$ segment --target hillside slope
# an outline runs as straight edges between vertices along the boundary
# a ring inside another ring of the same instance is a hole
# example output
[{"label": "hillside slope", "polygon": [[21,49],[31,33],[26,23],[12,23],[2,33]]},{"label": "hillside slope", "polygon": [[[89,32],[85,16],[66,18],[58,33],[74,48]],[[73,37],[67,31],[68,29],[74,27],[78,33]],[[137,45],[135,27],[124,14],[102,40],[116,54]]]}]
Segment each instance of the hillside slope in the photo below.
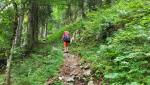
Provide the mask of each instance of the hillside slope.
[{"label": "hillside slope", "polygon": [[[106,82],[111,84],[112,85],[138,85],[142,84],[146,85],[150,83],[150,75],[149,77],[150,71],[150,67],[149,65],[150,61],[149,56],[150,58],[150,52],[149,54],[150,46],[149,48],[150,42],[150,29],[149,31],[150,25],[150,1],[146,0],[140,1],[142,0],[133,0],[123,1],[123,0],[109,8],[101,9],[99,10],[101,11],[92,12],[88,14],[88,18],[83,20],[82,25],[77,28],[83,28],[80,31],[77,43],[72,44],[72,52],[76,53],[77,51],[84,58],[88,61],[92,63],[91,67],[93,70],[93,77],[95,77],[98,79],[103,78],[103,83],[105,84]],[[76,25],[70,27],[75,27],[78,25]]]}]

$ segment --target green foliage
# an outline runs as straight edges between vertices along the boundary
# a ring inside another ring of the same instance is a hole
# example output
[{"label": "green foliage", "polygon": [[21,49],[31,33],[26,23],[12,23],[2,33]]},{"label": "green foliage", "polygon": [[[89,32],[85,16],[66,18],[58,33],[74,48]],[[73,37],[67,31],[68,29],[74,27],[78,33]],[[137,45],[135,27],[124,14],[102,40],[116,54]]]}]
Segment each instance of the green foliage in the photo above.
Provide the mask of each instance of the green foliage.
[{"label": "green foliage", "polygon": [[0,27],[1,25],[0,30],[0,47],[6,46],[7,48],[9,46],[10,42],[9,42],[11,34],[12,34],[11,31],[12,31],[11,27],[12,23],[11,21],[13,18],[13,13],[14,13],[12,9],[13,8],[7,8],[9,9],[5,11],[1,11],[0,14]]},{"label": "green foliage", "polygon": [[0,84],[4,83],[4,75],[2,74],[0,74]]},{"label": "green foliage", "polygon": [[[150,22],[149,17],[150,17],[149,13],[150,11],[147,4],[148,0],[144,0],[144,1],[139,0],[125,1],[121,0],[120,2],[113,6],[109,8],[103,9],[97,12],[92,12],[88,14],[88,20],[84,22],[84,26],[85,28],[82,32],[81,37],[83,37],[84,43],[87,42],[86,46],[80,42],[80,48],[76,48],[74,47],[71,49],[75,52],[79,52],[83,58],[92,63],[91,67],[93,71],[93,76],[99,79],[100,77],[104,76],[104,80],[103,83],[108,82],[112,85],[134,85],[149,84],[149,76],[150,72],[149,59],[149,49],[150,51],[149,44],[149,38],[150,34],[149,27],[148,23]],[[108,37],[107,38],[105,42],[106,43],[101,43],[93,41],[91,40],[97,36],[95,35],[101,34],[102,30],[102,29],[106,29],[107,25],[107,22],[110,22],[116,26],[122,27],[116,32],[114,32],[112,36]],[[117,24],[121,23],[126,25],[123,27]],[[97,46],[92,46],[93,44],[93,43]]]},{"label": "green foliage", "polygon": [[47,45],[45,46],[40,46],[44,49],[38,48],[35,49],[35,54],[34,52],[31,56],[31,58],[26,59],[22,61],[17,61],[19,60],[14,61],[14,63],[12,71],[13,75],[14,85],[43,85],[47,80],[48,79],[58,75],[58,73],[60,66],[62,63],[63,54],[62,54],[61,50],[56,48],[52,48],[51,46]]},{"label": "green foliage", "polygon": [[68,32],[72,33],[76,30],[78,29],[82,29],[81,25],[82,27],[82,21],[78,21],[76,22],[75,22],[71,24],[67,25],[59,30],[57,31],[59,32],[54,32],[50,35],[48,37],[48,41],[50,42],[57,41],[61,41],[62,37],[64,31],[70,31]]}]

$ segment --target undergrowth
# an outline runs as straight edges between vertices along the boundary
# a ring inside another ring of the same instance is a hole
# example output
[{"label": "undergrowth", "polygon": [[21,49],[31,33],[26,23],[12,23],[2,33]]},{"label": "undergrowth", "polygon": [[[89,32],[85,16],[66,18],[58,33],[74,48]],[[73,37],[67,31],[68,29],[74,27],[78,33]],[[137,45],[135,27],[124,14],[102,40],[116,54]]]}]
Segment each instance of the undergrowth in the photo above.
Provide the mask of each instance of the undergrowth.
[{"label": "undergrowth", "polygon": [[[13,75],[12,75],[13,77],[13,81],[14,85],[42,85],[49,79],[51,79],[57,76],[58,76],[60,66],[62,65],[63,61],[63,54],[61,49],[59,48],[52,47],[50,44],[45,44],[41,46],[37,48],[36,48],[30,56],[30,57],[21,61],[20,60],[16,61],[14,61],[14,63],[12,71]],[[54,85],[60,85],[59,81],[55,82],[54,81]]]},{"label": "undergrowth", "polygon": [[2,74],[0,74],[0,85],[4,82],[4,75]]},{"label": "undergrowth", "polygon": [[[149,61],[150,53],[149,54],[150,46],[149,48],[150,33],[149,29],[150,27],[149,22],[150,24],[150,11],[148,3],[150,3],[148,0],[142,0],[144,1],[139,0],[125,1],[121,0],[118,4],[114,5],[110,8],[107,8],[96,12],[90,13],[89,14],[89,19],[82,23],[86,23],[84,25],[84,29],[80,31],[82,31],[80,35],[79,41],[73,45],[72,46],[72,52],[77,53],[75,52],[80,53],[82,57],[86,59],[87,61],[92,63],[91,67],[93,71],[93,77],[99,79],[100,77],[104,79],[102,84],[108,83],[111,85],[142,85],[140,84],[146,85],[150,83],[149,77],[150,73]],[[106,29],[109,27],[109,23],[111,23],[116,28],[120,28],[116,30],[111,30],[111,27],[110,30],[115,32],[109,36],[107,36],[107,32],[105,32],[101,31]],[[100,38],[100,40],[96,40],[96,36],[101,36],[102,32],[103,34],[105,33],[107,38],[102,42],[101,42],[103,38]],[[117,24],[120,23],[124,25],[125,26],[120,26]]]}]

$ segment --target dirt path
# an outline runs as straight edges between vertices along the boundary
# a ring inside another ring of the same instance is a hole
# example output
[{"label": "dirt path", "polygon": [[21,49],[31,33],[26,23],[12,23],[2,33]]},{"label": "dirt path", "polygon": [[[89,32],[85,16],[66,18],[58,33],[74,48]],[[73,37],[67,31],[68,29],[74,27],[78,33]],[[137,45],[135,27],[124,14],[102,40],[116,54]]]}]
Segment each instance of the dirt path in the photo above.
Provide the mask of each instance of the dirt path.
[{"label": "dirt path", "polygon": [[[95,81],[92,78],[90,67],[90,64],[89,63],[85,63],[81,61],[83,60],[79,57],[75,55],[73,55],[69,53],[65,53],[64,56],[64,65],[63,63],[61,70],[60,68],[60,73],[58,77],[53,80],[57,81],[58,78],[59,80],[63,81],[63,84],[66,85],[101,85],[101,80],[93,82]],[[50,83],[46,84],[47,85],[52,85],[51,83],[54,81],[51,79],[50,78]]]},{"label": "dirt path", "polygon": [[61,70],[60,77],[58,78],[64,82],[64,85],[90,85],[95,85],[93,84],[92,83],[92,80],[91,83],[91,84],[89,84],[89,81],[87,81],[86,77],[90,76],[91,72],[90,68],[89,70],[89,65],[84,66],[80,64],[82,63],[80,62],[81,60],[79,57],[68,53],[65,53],[64,55],[65,59],[64,60],[64,64]]}]

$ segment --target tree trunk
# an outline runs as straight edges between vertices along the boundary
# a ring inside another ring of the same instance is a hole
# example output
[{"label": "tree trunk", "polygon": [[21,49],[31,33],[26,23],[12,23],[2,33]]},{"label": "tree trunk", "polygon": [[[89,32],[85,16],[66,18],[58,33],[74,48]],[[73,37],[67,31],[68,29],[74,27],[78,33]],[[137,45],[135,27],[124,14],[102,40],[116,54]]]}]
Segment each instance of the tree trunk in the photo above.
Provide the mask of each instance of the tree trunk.
[{"label": "tree trunk", "polygon": [[[16,34],[12,42],[12,46],[10,52],[9,58],[7,60],[6,73],[6,85],[11,85],[11,64],[13,56],[15,49],[17,46],[17,42],[18,38],[19,38],[17,34]],[[17,31],[19,30],[16,29],[16,33],[19,33]]]},{"label": "tree trunk", "polygon": [[[16,3],[14,2],[13,1],[13,5],[15,12],[13,23],[13,33],[11,39],[11,41],[12,42],[15,37],[16,33],[16,31],[18,24],[18,7]],[[13,44],[11,43],[11,45],[10,46]]]},{"label": "tree trunk", "polygon": [[40,29],[39,34],[39,38],[42,39],[43,37],[43,26],[40,26],[39,29]]},{"label": "tree trunk", "polygon": [[16,40],[17,38],[16,43],[17,47],[19,47],[21,43],[22,28],[24,28],[22,26],[23,22],[23,18],[24,18],[22,13],[19,17],[18,21],[18,25],[16,33],[16,38],[17,36]]},{"label": "tree trunk", "polygon": [[[48,29],[47,29],[47,24],[49,23],[45,22],[46,23],[40,26],[39,37],[40,37],[40,39],[42,39],[47,37],[47,31]],[[47,21],[47,20],[46,20]]]},{"label": "tree trunk", "polygon": [[[6,83],[5,81],[6,85],[11,85],[11,72],[10,74],[11,68],[11,63],[13,55],[14,46],[13,44],[11,49],[9,58],[7,60],[6,73],[5,72],[6,78]],[[14,40],[13,42],[15,42]]]},{"label": "tree trunk", "polygon": [[14,49],[17,43],[18,37],[17,35],[18,31],[17,29],[18,25],[18,10],[17,5],[14,1],[13,4],[16,14],[15,12],[14,20],[15,19],[13,26],[13,31],[12,42],[11,46],[12,44],[12,46],[10,50],[10,54],[8,59],[7,60],[6,73],[5,72],[6,78],[6,82],[5,80],[6,85],[11,85],[11,63],[14,51]]},{"label": "tree trunk", "polygon": [[39,35],[40,39],[44,38],[45,25],[44,23],[42,26],[41,24]]},{"label": "tree trunk", "polygon": [[39,8],[37,3],[35,3],[34,6],[34,13],[33,11],[34,17],[33,15],[34,19],[34,24],[33,28],[34,38],[34,45],[35,47],[38,42],[38,37],[39,31],[38,18],[38,13],[39,15],[38,10]]},{"label": "tree trunk", "polygon": [[18,24],[16,34],[17,39],[16,37],[17,41],[16,39],[16,45],[17,47],[21,46],[21,40],[23,28],[23,24],[24,16],[24,10],[25,6],[22,0],[21,1],[21,3],[19,11],[20,13],[18,17],[19,17],[18,20]]},{"label": "tree trunk", "polygon": [[27,51],[29,51],[35,46],[38,41],[38,34],[39,30],[38,25],[38,7],[37,2],[32,0],[32,1],[29,2],[30,6],[29,11],[29,26],[27,30],[27,43],[26,47]]},{"label": "tree trunk", "polygon": [[44,37],[46,38],[48,33],[48,23],[46,21],[44,33]]}]

